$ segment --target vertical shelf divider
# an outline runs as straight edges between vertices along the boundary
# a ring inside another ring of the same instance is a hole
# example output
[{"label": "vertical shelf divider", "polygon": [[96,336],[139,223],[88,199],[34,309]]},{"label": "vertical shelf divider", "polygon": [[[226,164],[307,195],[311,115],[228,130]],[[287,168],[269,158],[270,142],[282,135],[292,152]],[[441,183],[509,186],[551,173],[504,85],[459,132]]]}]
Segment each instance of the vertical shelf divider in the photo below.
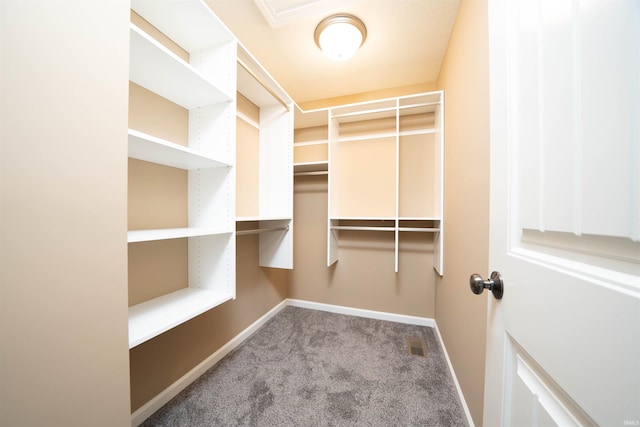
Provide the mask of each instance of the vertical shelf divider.
[{"label": "vertical shelf divider", "polygon": [[395,208],[395,229],[394,260],[395,272],[398,273],[399,269],[399,224],[400,192],[400,107],[400,103],[399,99],[396,99],[395,122]]}]

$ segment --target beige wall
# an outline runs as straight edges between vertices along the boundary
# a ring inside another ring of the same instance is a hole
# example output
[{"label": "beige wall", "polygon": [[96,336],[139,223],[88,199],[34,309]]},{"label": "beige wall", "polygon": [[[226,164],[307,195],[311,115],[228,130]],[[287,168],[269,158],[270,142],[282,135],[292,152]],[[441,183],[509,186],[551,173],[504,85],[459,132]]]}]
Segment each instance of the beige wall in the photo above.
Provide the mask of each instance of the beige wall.
[{"label": "beige wall", "polygon": [[0,385],[0,426],[27,426],[126,426],[130,421],[127,327],[126,191],[128,40],[129,9],[125,2],[4,2],[0,2],[2,18],[2,125],[1,192]]},{"label": "beige wall", "polygon": [[482,425],[487,299],[486,293],[480,296],[473,295],[469,289],[469,276],[476,272],[486,277],[488,272],[489,178],[489,106],[487,2],[482,0],[462,0],[453,32],[437,84],[445,91],[445,198],[444,221],[445,225],[444,260],[445,277],[436,285],[436,320],[475,424]]}]

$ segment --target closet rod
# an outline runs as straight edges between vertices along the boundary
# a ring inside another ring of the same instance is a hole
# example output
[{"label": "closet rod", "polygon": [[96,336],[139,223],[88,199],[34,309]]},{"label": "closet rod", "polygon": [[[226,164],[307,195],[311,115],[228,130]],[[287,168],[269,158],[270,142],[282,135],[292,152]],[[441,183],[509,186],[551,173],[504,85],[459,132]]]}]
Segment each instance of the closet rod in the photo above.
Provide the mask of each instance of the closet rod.
[{"label": "closet rod", "polygon": [[269,87],[264,83],[262,79],[253,72],[242,60],[238,58],[237,60],[238,64],[248,72],[258,83],[283,106],[289,111],[289,106]]},{"label": "closet rod", "polygon": [[242,230],[236,231],[236,235],[242,235],[257,234],[265,232],[276,231],[287,230],[290,228],[287,226],[282,226],[284,227],[280,227],[260,228],[256,229]]},{"label": "closet rod", "polygon": [[295,171],[294,176],[315,175],[328,175],[328,171],[308,171],[306,172],[296,172]]}]

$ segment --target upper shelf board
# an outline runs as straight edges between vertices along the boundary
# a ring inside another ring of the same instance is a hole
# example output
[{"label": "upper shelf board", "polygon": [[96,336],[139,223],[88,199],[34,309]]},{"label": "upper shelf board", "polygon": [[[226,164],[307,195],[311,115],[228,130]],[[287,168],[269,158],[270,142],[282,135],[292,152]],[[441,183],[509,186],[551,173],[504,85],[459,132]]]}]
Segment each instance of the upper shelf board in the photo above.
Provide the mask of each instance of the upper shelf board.
[{"label": "upper shelf board", "polygon": [[199,51],[223,43],[234,40],[234,36],[229,30],[216,16],[206,4],[201,0],[160,1],[154,0],[132,0],[131,8],[137,13],[188,52]]},{"label": "upper shelf board", "polygon": [[231,97],[218,88],[187,63],[136,26],[131,23],[130,38],[130,80],[139,85],[185,108],[189,109],[231,101]]},{"label": "upper shelf board", "polygon": [[293,104],[293,101],[287,93],[247,49],[240,43],[238,43],[237,54],[237,86],[239,92],[257,106],[261,108],[280,105],[288,111]]},{"label": "upper shelf board", "polygon": [[264,107],[280,105],[279,101],[270,93],[265,89],[263,85],[259,82],[242,66],[238,63],[237,78],[238,91],[258,107]]},{"label": "upper shelf board", "polygon": [[402,117],[406,116],[433,113],[440,107],[440,103],[429,103],[425,104],[418,104],[380,109],[369,110],[336,114],[332,114],[332,118],[336,120],[340,123],[344,123],[359,122],[369,120],[373,120],[396,117],[397,114]]},{"label": "upper shelf board", "polygon": [[240,216],[236,217],[236,222],[245,222],[266,221],[289,221],[293,218],[289,217],[271,217],[251,216]]}]

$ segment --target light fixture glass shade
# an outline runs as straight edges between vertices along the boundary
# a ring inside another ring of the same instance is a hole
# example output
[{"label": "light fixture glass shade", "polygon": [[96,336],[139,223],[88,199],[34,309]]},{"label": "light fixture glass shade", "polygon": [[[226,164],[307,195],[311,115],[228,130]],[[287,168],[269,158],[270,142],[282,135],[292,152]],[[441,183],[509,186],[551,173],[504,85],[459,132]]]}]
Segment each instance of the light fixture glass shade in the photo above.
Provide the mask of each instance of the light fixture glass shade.
[{"label": "light fixture glass shade", "polygon": [[333,15],[320,22],[316,28],[315,33],[315,40],[317,45],[329,58],[339,61],[345,61],[353,56],[364,42],[366,38],[366,28],[363,22],[353,15]]}]

